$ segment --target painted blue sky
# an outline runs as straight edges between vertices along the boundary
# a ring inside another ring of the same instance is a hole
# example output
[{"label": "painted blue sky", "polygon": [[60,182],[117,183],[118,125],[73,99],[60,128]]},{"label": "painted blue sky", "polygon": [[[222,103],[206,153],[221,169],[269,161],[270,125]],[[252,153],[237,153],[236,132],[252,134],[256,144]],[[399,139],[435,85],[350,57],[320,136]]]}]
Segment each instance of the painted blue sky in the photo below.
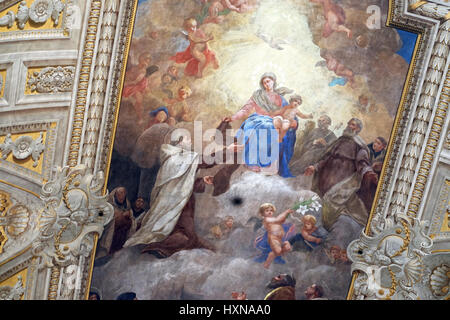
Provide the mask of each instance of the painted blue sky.
[{"label": "painted blue sky", "polygon": [[417,34],[398,29],[396,29],[403,43],[403,44],[402,48],[396,53],[402,56],[409,64],[411,61],[414,50],[417,38]]}]

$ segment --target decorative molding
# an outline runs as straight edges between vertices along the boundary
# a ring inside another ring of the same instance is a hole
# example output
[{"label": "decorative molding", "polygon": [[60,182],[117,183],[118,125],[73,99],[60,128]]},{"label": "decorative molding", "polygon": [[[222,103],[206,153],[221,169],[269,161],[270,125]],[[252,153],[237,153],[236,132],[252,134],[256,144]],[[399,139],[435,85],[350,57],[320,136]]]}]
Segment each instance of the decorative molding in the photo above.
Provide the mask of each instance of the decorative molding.
[{"label": "decorative molding", "polygon": [[30,219],[31,211],[26,205],[19,203],[14,199],[11,199],[10,194],[4,191],[0,190],[0,254],[3,252],[3,248],[10,237],[16,238],[22,234],[27,230]]},{"label": "decorative molding", "polygon": [[[100,171],[96,176],[89,174],[86,165],[79,165],[74,168],[65,167],[57,169],[54,179],[42,187],[41,197],[44,202],[45,206],[39,217],[39,235],[32,245],[32,254],[42,258],[38,268],[50,268],[51,272],[48,299],[62,298],[67,299],[77,299],[80,293],[82,279],[86,266],[86,261],[95,246],[94,234],[101,235],[104,227],[113,217],[113,207],[107,201],[107,195],[100,196],[104,181],[104,177]],[[59,280],[61,273],[66,274],[69,270],[76,271],[76,283],[72,283],[71,276],[60,287]]]},{"label": "decorative molding", "polygon": [[349,258],[352,262],[352,272],[359,272],[358,280],[354,283],[353,299],[383,299],[387,300],[396,299],[420,299],[420,285],[424,275],[425,266],[422,258],[431,253],[432,239],[425,235],[426,222],[421,222],[398,215],[394,218],[388,218],[372,222],[371,226],[372,236],[362,235],[360,239],[352,242],[347,249]]},{"label": "decorative molding", "polygon": [[116,49],[114,60],[115,62],[114,71],[111,76],[111,88],[109,100],[103,117],[106,121],[104,120],[100,134],[101,146],[98,151],[98,155],[96,159],[96,170],[102,170],[108,173],[109,171],[109,164],[108,164],[114,140],[114,134],[117,121],[119,106],[121,99],[122,83],[125,72],[126,64],[133,26],[134,20],[134,15],[137,9],[137,2],[132,0],[126,2],[123,9],[124,13],[121,18],[119,40],[115,45]]},{"label": "decorative molding", "polygon": [[71,92],[73,88],[75,73],[75,67],[71,66],[48,67],[44,68],[38,72],[36,71],[31,74],[27,82],[27,86],[32,92],[43,93],[52,93],[67,92]]},{"label": "decorative molding", "polygon": [[33,167],[37,167],[40,156],[44,151],[45,147],[43,143],[43,133],[41,132],[39,137],[36,140],[29,136],[21,136],[14,141],[12,140],[10,132],[8,133],[4,141],[4,143],[0,144],[0,151],[2,154],[2,159],[6,159],[11,152],[12,152],[14,158],[18,160],[23,160],[31,156],[33,160]]},{"label": "decorative molding", "polygon": [[120,2],[117,0],[106,0],[104,7],[104,13],[103,17],[94,76],[92,86],[93,90],[91,96],[87,122],[85,138],[83,146],[83,151],[81,163],[86,164],[89,168],[94,169],[96,155],[103,113],[104,103],[109,99],[105,94],[109,77],[111,62],[110,58],[112,54],[116,31]]},{"label": "decorative molding", "polygon": [[4,75],[1,73],[7,73],[3,70],[0,70],[0,98],[2,98],[4,94],[4,86],[5,82]]},{"label": "decorative molding", "polygon": [[6,15],[0,18],[0,26],[4,26],[11,28],[14,24],[15,21],[19,29],[23,30],[28,22],[31,21],[37,24],[43,24],[47,22],[47,20],[52,19],[55,27],[58,26],[60,20],[60,16],[64,9],[64,3],[60,0],[35,0],[29,8],[26,1],[21,1],[17,9],[17,12],[11,11],[13,10],[8,11]]},{"label": "decorative molding", "polygon": [[438,198],[434,209],[431,218],[430,227],[428,233],[432,239],[436,242],[441,241],[450,241],[450,221],[449,217],[450,211],[450,177],[447,177],[444,181],[440,189]]},{"label": "decorative molding", "polygon": [[[10,7],[13,5],[17,7],[16,9],[10,9],[4,16],[0,18],[0,27],[4,27],[8,29],[0,31],[0,41],[18,41],[38,39],[51,39],[66,38],[70,37],[70,15],[74,12],[67,12],[67,7],[72,4],[72,0],[36,0],[28,7],[27,1],[16,1],[11,3]],[[48,24],[50,20],[53,22],[50,27]],[[0,2],[0,11],[3,5]]]},{"label": "decorative molding", "polygon": [[450,266],[446,264],[441,264],[435,268],[432,272],[430,276],[430,287],[434,295],[438,297],[443,297],[447,296],[450,292],[449,293],[450,281]]},{"label": "decorative molding", "polygon": [[8,286],[0,287],[0,300],[21,300],[24,294],[25,294],[25,290],[21,275],[17,276],[17,280],[16,284],[12,287]]},{"label": "decorative molding", "polygon": [[[42,137],[35,140],[28,138],[17,140],[11,144],[11,141],[2,144],[2,153],[4,159],[6,152],[16,150],[16,159],[22,158],[27,155],[32,157],[33,165],[28,168],[22,164],[0,159],[1,168],[9,173],[23,177],[39,184],[50,179],[51,169],[56,151],[55,149],[57,137],[57,133],[59,120],[45,122],[33,122],[13,125],[11,126],[0,127],[0,135],[7,135],[19,134],[22,136],[29,132],[40,132],[41,136],[45,131],[45,142],[42,141]],[[42,162],[42,167],[35,167],[36,161]],[[35,170],[40,168],[40,171]]]},{"label": "decorative molding", "polygon": [[[404,0],[390,1],[390,14],[388,25],[409,29],[420,34],[416,50],[416,58],[411,65],[411,74],[407,83],[392,135],[385,167],[369,222],[368,226],[360,239],[350,245],[353,251],[352,260],[355,273],[349,299],[394,299],[437,298],[425,293],[427,285],[422,270],[427,266],[422,260],[428,259],[433,241],[423,232],[427,222],[421,221],[423,207],[439,154],[440,141],[445,137],[444,129],[448,116],[448,107],[450,90],[448,64],[450,38],[448,17],[449,7],[423,1],[409,1],[409,7],[414,16],[404,10],[406,4]],[[379,249],[382,241],[395,243],[396,233],[411,230],[402,241],[408,239],[408,243],[397,244],[406,254],[402,262],[393,263],[393,257],[371,249]],[[360,255],[369,254],[365,260]]]},{"label": "decorative molding", "polygon": [[75,103],[73,115],[70,143],[67,164],[71,167],[75,167],[78,163],[81,150],[83,129],[85,118],[85,111],[87,107],[89,86],[91,79],[91,71],[93,67],[95,53],[97,33],[101,19],[102,0],[91,0],[89,11],[89,16],[87,20],[87,26],[82,53],[81,64],[78,66],[80,71],[77,81]]},{"label": "decorative molding", "polygon": [[[4,218],[6,215],[7,210],[11,205],[10,194],[0,190],[0,219],[6,219]],[[0,253],[4,252],[3,251],[3,248],[8,240],[8,236],[7,236],[5,228],[5,224],[0,224]]]}]

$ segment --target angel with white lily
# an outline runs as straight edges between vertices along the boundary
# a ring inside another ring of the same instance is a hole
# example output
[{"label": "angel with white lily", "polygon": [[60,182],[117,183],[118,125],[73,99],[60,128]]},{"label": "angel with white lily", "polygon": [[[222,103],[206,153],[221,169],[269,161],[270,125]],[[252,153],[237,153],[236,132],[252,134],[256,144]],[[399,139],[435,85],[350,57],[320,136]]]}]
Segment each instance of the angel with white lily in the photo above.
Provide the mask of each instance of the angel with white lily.
[{"label": "angel with white lily", "polygon": [[[317,220],[312,214],[305,214],[310,211],[317,211],[321,208],[320,199],[317,195],[315,195],[309,199],[301,201],[295,204],[293,210],[295,210],[295,213],[301,214],[301,221],[303,225],[301,231],[288,241],[292,245],[297,242],[306,245],[306,249],[310,251],[322,243],[328,232],[322,227],[316,226]],[[299,220],[296,216],[295,218]]]}]

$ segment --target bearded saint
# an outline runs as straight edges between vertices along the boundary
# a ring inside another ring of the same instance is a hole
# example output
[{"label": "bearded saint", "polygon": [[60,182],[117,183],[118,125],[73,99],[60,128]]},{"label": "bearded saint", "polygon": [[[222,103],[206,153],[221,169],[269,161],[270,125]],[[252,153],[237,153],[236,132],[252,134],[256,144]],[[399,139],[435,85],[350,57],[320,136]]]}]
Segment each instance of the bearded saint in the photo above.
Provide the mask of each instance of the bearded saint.
[{"label": "bearded saint", "polygon": [[305,175],[311,175],[315,173],[312,189],[320,195],[323,201],[323,220],[324,226],[330,233],[328,240],[345,247],[356,237],[367,222],[369,213],[361,199],[357,194],[363,181],[374,184],[378,183],[377,174],[372,170],[368,147],[359,134],[363,127],[361,120],[353,118],[348,123],[343,135],[330,145],[319,161],[305,170]]}]

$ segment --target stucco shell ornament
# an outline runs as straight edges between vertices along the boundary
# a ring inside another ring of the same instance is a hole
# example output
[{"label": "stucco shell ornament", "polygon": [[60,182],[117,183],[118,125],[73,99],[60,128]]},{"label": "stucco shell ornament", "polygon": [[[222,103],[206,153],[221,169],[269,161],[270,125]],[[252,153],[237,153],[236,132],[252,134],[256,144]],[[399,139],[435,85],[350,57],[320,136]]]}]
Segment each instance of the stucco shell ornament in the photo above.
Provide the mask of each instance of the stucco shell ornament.
[{"label": "stucco shell ornament", "polygon": [[449,294],[450,280],[450,266],[444,264],[440,266],[439,266],[435,269],[434,269],[430,278],[430,283],[433,294],[437,296],[445,296]]},{"label": "stucco shell ornament", "polygon": [[29,16],[32,21],[36,23],[43,23],[47,21],[52,15],[54,4],[53,6],[53,1],[49,0],[35,0],[37,1],[33,2],[30,8],[29,12]]}]

